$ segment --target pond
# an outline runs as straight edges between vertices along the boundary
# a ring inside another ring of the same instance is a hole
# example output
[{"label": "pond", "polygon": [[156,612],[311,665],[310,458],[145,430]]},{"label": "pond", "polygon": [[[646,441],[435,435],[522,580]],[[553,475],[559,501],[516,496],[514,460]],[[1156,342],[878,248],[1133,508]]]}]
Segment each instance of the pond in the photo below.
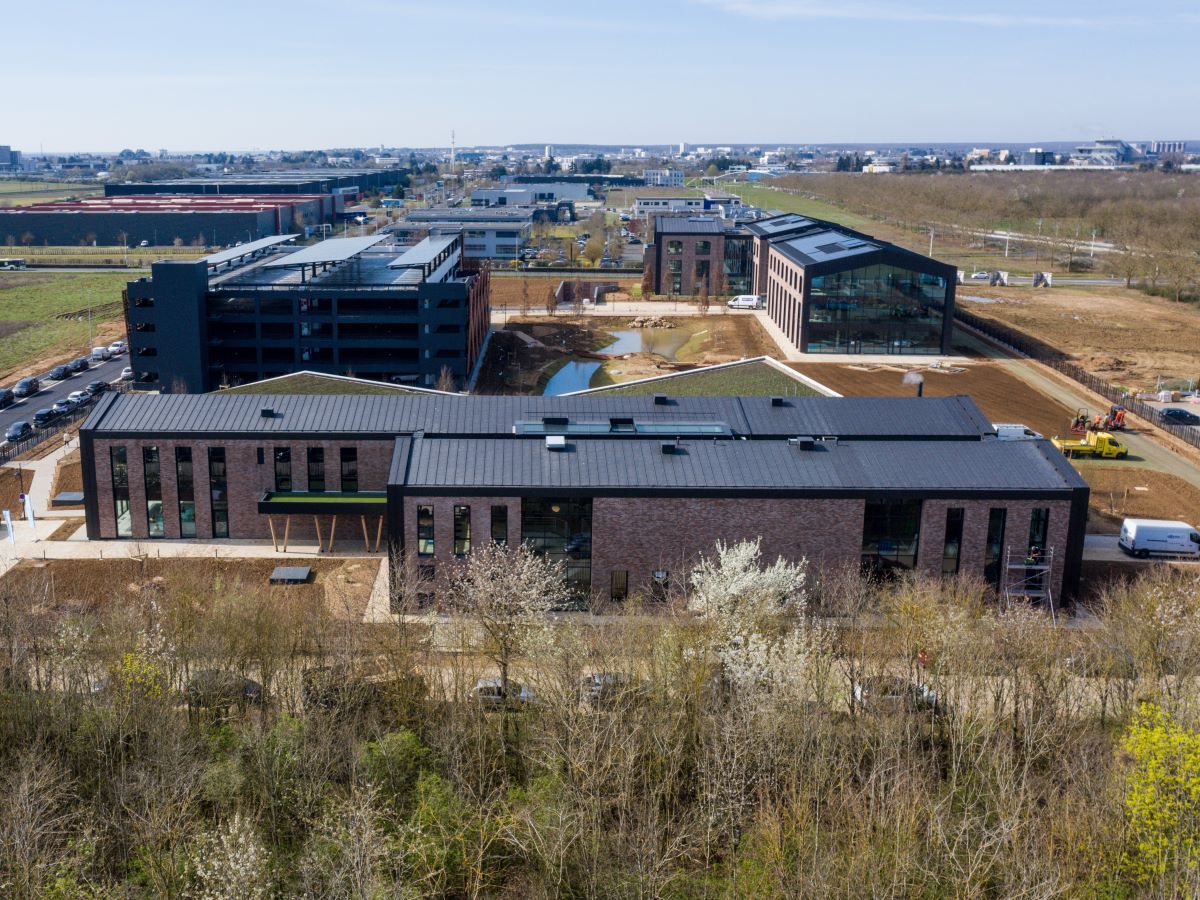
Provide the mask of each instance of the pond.
[{"label": "pond", "polygon": [[[670,360],[675,359],[678,351],[692,337],[688,329],[647,328],[613,331],[614,341],[598,350],[599,352],[617,355],[638,352],[653,353]],[[571,359],[550,378],[543,393],[548,396],[559,395],[588,389],[592,378],[602,365],[599,360]]]}]

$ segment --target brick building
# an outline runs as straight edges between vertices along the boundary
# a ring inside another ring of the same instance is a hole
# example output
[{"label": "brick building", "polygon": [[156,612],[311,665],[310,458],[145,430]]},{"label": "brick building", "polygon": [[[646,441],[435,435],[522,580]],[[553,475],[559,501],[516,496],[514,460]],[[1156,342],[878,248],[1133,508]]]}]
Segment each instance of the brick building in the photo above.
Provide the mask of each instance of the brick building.
[{"label": "brick building", "polygon": [[565,566],[569,582],[581,597],[618,600],[634,594],[653,595],[686,577],[697,558],[720,540],[761,539],[766,557],[806,558],[818,565],[858,563],[875,570],[977,575],[1010,592],[1014,571],[1030,552],[1048,562],[1037,588],[1058,600],[1072,595],[1078,583],[1088,499],[1088,486],[1048,441],[1001,441],[970,398],[676,397],[669,396],[483,397],[433,394],[402,396],[283,395],[106,395],[80,430],[88,538],[305,539],[361,539],[368,550],[384,540],[394,558],[414,559],[436,582],[480,542],[524,543]]}]

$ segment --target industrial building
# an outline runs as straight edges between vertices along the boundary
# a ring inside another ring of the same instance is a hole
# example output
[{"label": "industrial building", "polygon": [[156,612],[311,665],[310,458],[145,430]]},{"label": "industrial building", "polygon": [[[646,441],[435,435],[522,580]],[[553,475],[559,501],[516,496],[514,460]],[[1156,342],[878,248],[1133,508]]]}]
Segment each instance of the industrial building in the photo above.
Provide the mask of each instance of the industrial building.
[{"label": "industrial building", "polygon": [[853,564],[885,576],[911,571],[982,578],[1004,593],[1018,592],[1058,603],[1077,588],[1088,504],[1088,485],[1047,440],[1002,441],[970,398],[701,397],[584,395],[572,397],[247,395],[104,395],[80,430],[88,538],[311,541],[361,540],[368,551],[386,547],[396,563],[420,565],[429,597],[472,548],[490,542],[527,545],[564,566],[565,576],[578,596],[604,601],[660,595],[686,578],[699,556],[720,541],[761,540],[765,558],[807,559],[819,567]]},{"label": "industrial building", "polygon": [[398,175],[405,170],[392,169],[340,170],[333,172],[326,170],[295,170],[267,173],[226,174],[218,176],[178,179],[150,182],[114,182],[105,184],[105,197],[147,194],[340,194],[356,200],[364,193],[390,190],[395,187]]},{"label": "industrial building", "polygon": [[340,195],[322,194],[218,195],[156,194],[89,198],[48,202],[24,207],[0,209],[0,240],[10,245],[23,244],[58,246],[94,245],[105,246],[136,246],[144,242],[150,246],[191,245],[217,247],[293,232],[306,234],[323,223],[331,222],[343,203]]},{"label": "industrial building", "polygon": [[408,242],[425,235],[462,234],[464,239],[464,254],[467,258],[494,260],[510,260],[518,257],[522,248],[530,241],[536,211],[527,207],[504,208],[480,208],[412,210],[403,220],[385,227],[385,231],[395,234]]},{"label": "industrial building", "polygon": [[795,214],[786,214],[739,225],[715,216],[658,216],[655,220],[655,240],[645,248],[646,265],[651,269],[656,294],[699,294],[706,285],[711,294],[755,293],[764,297],[766,311],[797,349],[807,353],[943,354],[950,352],[957,268],[840,225]]},{"label": "industrial building", "polygon": [[376,380],[432,386],[446,370],[458,386],[466,383],[480,355],[489,327],[488,269],[464,262],[462,235],[430,237],[408,249],[385,242],[387,235],[332,239],[299,249],[285,245],[295,234],[268,238],[192,261],[167,260],[153,263],[150,276],[130,282],[125,293],[125,316],[135,388],[192,393],[304,370],[355,375]]}]

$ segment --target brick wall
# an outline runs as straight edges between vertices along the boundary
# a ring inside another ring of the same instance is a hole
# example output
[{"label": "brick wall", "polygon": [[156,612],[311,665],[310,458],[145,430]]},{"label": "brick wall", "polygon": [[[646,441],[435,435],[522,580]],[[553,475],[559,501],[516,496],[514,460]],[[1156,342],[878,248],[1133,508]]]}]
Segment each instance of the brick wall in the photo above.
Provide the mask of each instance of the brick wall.
[{"label": "brick wall", "polygon": [[[700,294],[701,284],[695,280],[695,264],[697,259],[710,261],[709,282],[710,294],[714,292],[724,256],[724,238],[723,234],[687,235],[657,234],[655,240],[661,245],[662,271],[654,273],[657,283],[657,293],[666,294],[670,292],[672,274],[669,263],[673,260],[681,261],[681,287],[679,293],[687,295]],[[708,241],[710,245],[710,254],[697,256],[695,250],[697,241]],[[668,253],[668,249],[672,241],[678,241],[681,245],[681,253],[677,254]]]},{"label": "brick wall", "polygon": [[[391,439],[354,441],[235,440],[231,441],[117,440],[97,439],[95,445],[98,514],[101,538],[116,538],[115,512],[112,491],[110,447],[127,447],[133,538],[148,538],[142,449],[146,446],[158,446],[166,538],[179,539],[178,494],[174,448],[182,445],[192,448],[197,537],[210,540],[212,533],[208,448],[225,446],[226,462],[230,538],[238,539],[270,539],[268,517],[258,513],[257,504],[263,492],[274,488],[273,449],[287,446],[291,451],[293,489],[300,491],[307,489],[307,447],[324,447],[326,488],[340,486],[340,447],[351,446],[358,448],[358,478],[360,491],[385,491],[394,444]],[[312,515],[293,515],[290,535],[291,539],[315,540],[316,532]],[[361,537],[361,528],[356,520],[348,526],[338,525],[341,535]],[[257,448],[263,448],[263,464],[257,462]],[[327,536],[328,520],[322,523],[322,534]],[[373,539],[375,522],[369,521]]]}]

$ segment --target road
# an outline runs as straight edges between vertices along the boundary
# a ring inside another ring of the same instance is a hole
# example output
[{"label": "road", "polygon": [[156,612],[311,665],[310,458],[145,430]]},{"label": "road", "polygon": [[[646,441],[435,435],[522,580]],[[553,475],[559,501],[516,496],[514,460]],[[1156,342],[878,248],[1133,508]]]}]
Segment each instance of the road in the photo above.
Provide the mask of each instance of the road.
[{"label": "road", "polygon": [[111,383],[119,380],[122,369],[129,364],[127,353],[123,353],[106,362],[93,365],[89,370],[72,375],[61,381],[52,381],[44,374],[38,376],[43,385],[42,390],[34,396],[17,400],[13,405],[0,411],[0,437],[16,421],[26,421],[32,424],[33,415],[39,409],[51,407],[55,401],[66,398],[72,392],[82,390],[91,380],[103,380]]}]

